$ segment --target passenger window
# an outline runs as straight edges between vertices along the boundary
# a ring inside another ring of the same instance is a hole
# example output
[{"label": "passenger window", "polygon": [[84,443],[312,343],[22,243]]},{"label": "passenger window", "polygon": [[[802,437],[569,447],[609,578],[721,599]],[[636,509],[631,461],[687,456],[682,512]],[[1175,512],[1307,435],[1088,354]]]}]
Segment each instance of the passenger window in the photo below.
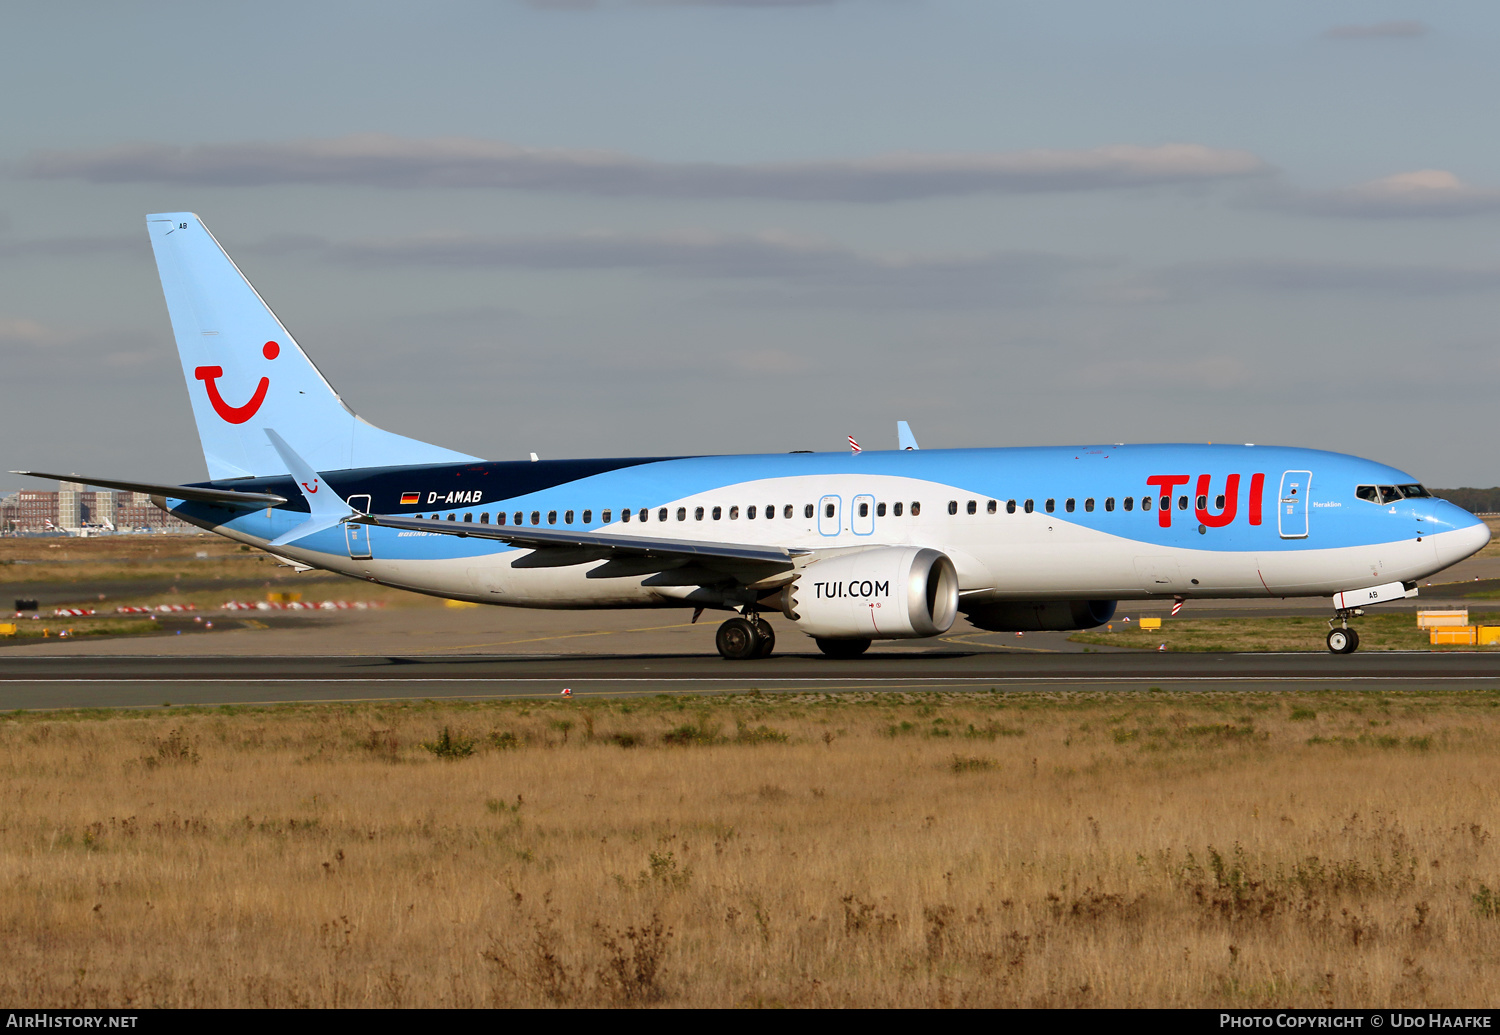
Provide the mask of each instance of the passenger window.
[{"label": "passenger window", "polygon": [[663,507],[658,510],[658,520],[664,522],[668,520],[668,508]]},{"label": "passenger window", "polygon": [[1147,496],[1141,498],[1141,509],[1144,511],[1150,511],[1152,508],[1152,497]]},{"label": "passenger window", "polygon": [[958,511],[958,506],[957,501],[950,500],[948,504],[948,513],[951,515],[956,515]]},{"label": "passenger window", "polygon": [[1068,498],[1065,502],[1064,508],[1066,513],[1073,513],[1075,510],[1075,500],[1072,498]]},{"label": "passenger window", "polygon": [[1207,499],[1206,495],[1198,495],[1196,499],[1196,508],[1200,510],[1207,510]]},{"label": "passenger window", "polygon": [[757,506],[752,505],[746,508],[746,516],[747,520],[753,520],[756,518],[757,510]]},{"label": "passenger window", "polygon": [[531,514],[531,524],[534,526],[540,524],[540,511],[533,511]]},{"label": "passenger window", "polygon": [[1189,497],[1185,495],[1178,497],[1178,510],[1186,510],[1188,507]]},{"label": "passenger window", "polygon": [[1134,506],[1134,497],[1125,497],[1123,500],[1123,509],[1128,512],[1132,510]]},{"label": "passenger window", "polygon": [[830,503],[825,506],[825,517],[829,518],[833,518],[835,514],[835,504]]},{"label": "passenger window", "polygon": [[447,521],[451,522],[455,521],[456,517],[455,513],[451,513],[447,515]]},{"label": "passenger window", "polygon": [[739,506],[731,506],[729,513],[729,520],[737,520],[739,516]]},{"label": "passenger window", "polygon": [[1034,501],[1031,499],[1026,499],[1023,505],[1024,512],[1029,514],[1034,512]]},{"label": "passenger window", "polygon": [[466,523],[473,523],[473,513],[465,513],[463,520]]},{"label": "passenger window", "polygon": [[564,523],[571,525],[574,520],[574,512],[570,510],[564,513]]},{"label": "passenger window", "polygon": [[1045,501],[1045,509],[1048,514],[1055,512],[1055,499],[1050,498]]},{"label": "passenger window", "polygon": [[894,517],[902,517],[904,507],[902,502],[895,502],[892,507],[892,513]]},{"label": "passenger window", "polygon": [[489,512],[482,512],[480,516],[480,524],[489,524]]},{"label": "passenger window", "polygon": [[712,519],[716,521],[721,520],[722,514],[722,508],[716,505],[712,510]]},{"label": "passenger window", "polygon": [[764,508],[764,518],[768,520],[776,518],[776,509],[775,505],[766,505]]},{"label": "passenger window", "polygon": [[1379,494],[1376,486],[1372,485],[1362,485],[1357,487],[1356,492],[1357,498],[1373,503],[1379,504]]},{"label": "passenger window", "polygon": [[632,511],[625,507],[621,512],[621,520],[626,523],[630,522],[632,515]]},{"label": "passenger window", "polygon": [[869,516],[869,506],[867,502],[860,502],[858,513],[860,517],[865,517]]},{"label": "passenger window", "polygon": [[921,505],[920,502],[914,501],[911,503],[910,510],[911,516],[915,517],[920,514]]},{"label": "passenger window", "polygon": [[1216,497],[1215,504],[1215,509],[1221,511],[1225,510],[1226,503],[1226,499],[1225,495],[1221,494]]},{"label": "passenger window", "polygon": [[504,512],[498,512],[496,515],[496,524],[502,526],[507,523],[507,514]]},{"label": "passenger window", "polygon": [[1084,508],[1086,513],[1092,513],[1095,508],[1095,502],[1093,498],[1086,498],[1084,502]]},{"label": "passenger window", "polygon": [[968,500],[966,510],[969,515],[973,515],[977,513],[977,503],[973,500]]},{"label": "passenger window", "polygon": [[703,507],[700,506],[695,508],[694,513],[694,518],[699,521],[703,520],[705,512]]},{"label": "passenger window", "polygon": [[987,508],[987,513],[992,514],[997,513],[998,505],[997,501],[992,499],[988,501]]},{"label": "passenger window", "polygon": [[1115,500],[1112,496],[1105,499],[1104,508],[1106,512],[1113,512],[1115,508]]},{"label": "passenger window", "polygon": [[582,516],[582,521],[585,525],[592,524],[592,510],[584,510]]},{"label": "passenger window", "polygon": [[783,515],[784,519],[791,519],[794,515],[794,506],[789,504],[784,506]]},{"label": "passenger window", "polygon": [[557,522],[558,513],[554,510],[548,512],[548,525],[555,525]]},{"label": "passenger window", "polygon": [[814,504],[806,504],[804,508],[804,517],[807,519],[811,519],[814,515]]},{"label": "passenger window", "polygon": [[514,512],[513,524],[518,526],[523,524],[523,512]]},{"label": "passenger window", "polygon": [[876,511],[876,517],[882,517],[886,516],[887,506],[884,502],[877,504]]},{"label": "passenger window", "polygon": [[638,516],[640,521],[645,522],[649,519],[649,512],[648,508],[640,508]]},{"label": "passenger window", "polygon": [[685,507],[678,507],[676,517],[679,522],[686,520],[687,515],[687,511]]},{"label": "passenger window", "polygon": [[1006,504],[1006,510],[1007,514],[1014,514],[1016,511],[1016,501],[1013,499],[1009,499]]},{"label": "passenger window", "polygon": [[1170,497],[1165,495],[1160,497],[1160,501],[1159,502],[1161,510],[1170,510],[1171,505],[1171,501]]},{"label": "passenger window", "polygon": [[602,523],[608,525],[612,520],[612,511],[608,509],[602,510],[601,519]]}]

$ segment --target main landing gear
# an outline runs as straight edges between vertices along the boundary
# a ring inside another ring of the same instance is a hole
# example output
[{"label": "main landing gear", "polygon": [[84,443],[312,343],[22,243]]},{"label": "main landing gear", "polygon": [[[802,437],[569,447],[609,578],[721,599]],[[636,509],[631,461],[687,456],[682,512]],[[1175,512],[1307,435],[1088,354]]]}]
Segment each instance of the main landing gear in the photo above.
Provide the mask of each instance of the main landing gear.
[{"label": "main landing gear", "polygon": [[716,634],[716,645],[721,656],[728,660],[744,660],[767,657],[772,653],[775,643],[775,634],[772,626],[757,614],[751,613],[749,617],[738,617],[729,619],[720,626]]},{"label": "main landing gear", "polygon": [[[1329,620],[1330,630],[1327,637],[1327,643],[1329,651],[1336,654],[1349,654],[1357,650],[1360,640],[1357,630],[1349,627],[1349,618],[1363,615],[1363,609],[1340,609],[1335,618]],[[1340,623],[1339,627],[1334,627],[1335,622]]]}]

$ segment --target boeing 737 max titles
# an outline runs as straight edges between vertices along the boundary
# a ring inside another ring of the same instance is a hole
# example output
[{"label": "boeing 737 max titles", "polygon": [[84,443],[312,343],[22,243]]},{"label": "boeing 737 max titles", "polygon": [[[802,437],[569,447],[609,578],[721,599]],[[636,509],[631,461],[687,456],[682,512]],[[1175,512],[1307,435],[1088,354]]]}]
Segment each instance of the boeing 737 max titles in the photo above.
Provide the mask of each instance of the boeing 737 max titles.
[{"label": "boeing 737 max titles", "polygon": [[1359,643],[1348,621],[1364,606],[1415,594],[1417,581],[1479,551],[1491,538],[1484,522],[1429,493],[1411,475],[1381,464],[1332,452],[1280,447],[1177,444],[922,450],[903,423],[899,449],[890,451],[491,462],[375,428],[351,412],[195,214],[148,215],[147,223],[210,477],[206,483],[170,485],[20,472],[150,493],[159,507],[205,529],[307,566],[445,598],[536,608],[695,608],[734,612],[717,630],[717,648],[726,659],[765,657],[775,644],[767,613],[779,612],[828,655],[857,656],[874,640],[939,636],[961,615],[985,631],[1091,628],[1112,619],[1118,600],[1331,596],[1330,651],[1348,653]]}]

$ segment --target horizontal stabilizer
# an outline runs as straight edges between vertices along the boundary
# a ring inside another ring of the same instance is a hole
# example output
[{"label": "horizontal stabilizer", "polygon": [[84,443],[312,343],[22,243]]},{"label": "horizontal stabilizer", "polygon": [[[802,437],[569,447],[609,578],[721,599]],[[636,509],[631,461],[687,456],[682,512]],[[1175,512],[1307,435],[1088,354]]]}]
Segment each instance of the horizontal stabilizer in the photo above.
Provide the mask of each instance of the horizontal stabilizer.
[{"label": "horizontal stabilizer", "polygon": [[144,493],[178,499],[255,507],[287,503],[286,498],[270,493],[239,492],[230,490],[189,486],[134,482],[30,471],[11,471],[10,473],[65,482],[69,481],[118,490]]},{"label": "horizontal stabilizer", "polygon": [[269,542],[267,547],[279,547],[293,544],[299,540],[314,534],[339,525],[346,519],[347,514],[315,516]]}]

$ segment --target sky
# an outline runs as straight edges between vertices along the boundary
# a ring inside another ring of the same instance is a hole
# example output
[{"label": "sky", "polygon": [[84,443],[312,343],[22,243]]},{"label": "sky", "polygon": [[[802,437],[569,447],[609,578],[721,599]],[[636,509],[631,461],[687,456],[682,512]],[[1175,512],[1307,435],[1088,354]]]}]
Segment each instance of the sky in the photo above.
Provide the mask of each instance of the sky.
[{"label": "sky", "polygon": [[839,450],[850,433],[866,448],[895,448],[895,420],[907,419],[925,448],[1164,441],[1275,443],[1338,450],[1390,463],[1433,486],[1500,485],[1491,414],[1500,367],[1500,152],[1494,145],[1500,6],[1488,2],[1273,0],[1242,6],[1154,0],[509,0],[220,4],[57,1],[6,7],[0,27],[0,466],[177,483],[206,476],[144,226],[147,212],[196,211],[355,412],[390,430],[493,459]]}]

